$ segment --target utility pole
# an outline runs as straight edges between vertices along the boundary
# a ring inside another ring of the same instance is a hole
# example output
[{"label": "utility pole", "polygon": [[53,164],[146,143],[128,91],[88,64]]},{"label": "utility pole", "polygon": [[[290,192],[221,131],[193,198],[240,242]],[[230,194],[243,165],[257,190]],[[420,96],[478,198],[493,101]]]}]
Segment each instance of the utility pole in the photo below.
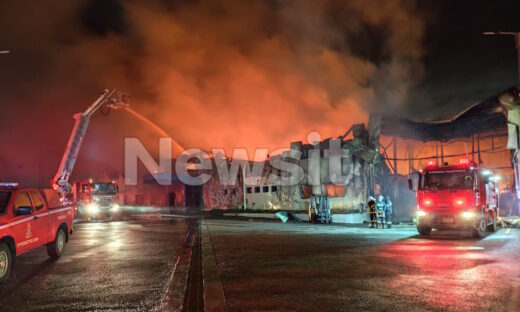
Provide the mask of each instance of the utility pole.
[{"label": "utility pole", "polygon": [[444,142],[440,141],[440,145],[441,161],[441,165],[444,166],[444,148],[443,143]]},{"label": "utility pole", "polygon": [[476,159],[478,159],[477,168],[480,168],[481,161],[481,157],[480,142],[480,136],[478,131],[477,133],[477,154],[478,158]]},{"label": "utility pole", "polygon": [[413,143],[409,143],[409,151],[408,149],[409,155],[409,175],[411,175],[414,171],[414,147]]},{"label": "utility pole", "polygon": [[487,35],[510,35],[514,36],[515,40],[515,46],[517,53],[517,65],[518,69],[517,71],[518,77],[518,81],[519,91],[520,89],[520,32],[506,32],[499,31],[495,32],[485,32],[482,34]]},{"label": "utility pole", "polygon": [[436,166],[439,167],[439,146],[438,141],[435,141],[435,153],[436,157],[435,155]]},{"label": "utility pole", "polygon": [[474,134],[471,136],[472,140],[472,160],[474,163],[475,159],[475,136]]}]

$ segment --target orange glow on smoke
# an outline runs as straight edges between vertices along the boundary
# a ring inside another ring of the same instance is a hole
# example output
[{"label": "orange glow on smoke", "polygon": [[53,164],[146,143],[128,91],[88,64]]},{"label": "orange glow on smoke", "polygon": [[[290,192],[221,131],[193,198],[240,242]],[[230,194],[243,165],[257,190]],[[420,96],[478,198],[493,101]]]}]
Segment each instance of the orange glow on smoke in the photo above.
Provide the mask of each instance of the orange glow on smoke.
[{"label": "orange glow on smoke", "polygon": [[[234,148],[247,148],[251,160],[256,148],[276,149],[289,147],[290,141],[305,140],[309,132],[317,131],[323,139],[341,135],[355,123],[367,122],[367,111],[399,112],[403,108],[409,88],[421,78],[424,22],[412,1],[390,0],[379,3],[368,1],[281,1],[277,6],[268,1],[202,0],[178,5],[165,1],[137,1],[114,1],[122,5],[121,16],[110,16],[107,31],[101,35],[89,32],[76,17],[84,10],[85,1],[62,1],[58,6],[35,2],[29,8],[20,1],[10,1],[3,11],[8,12],[0,21],[0,28],[9,30],[2,39],[14,53],[4,60],[14,66],[5,66],[3,101],[14,105],[1,105],[3,131],[0,136],[3,146],[17,146],[1,151],[0,168],[4,179],[24,177],[24,181],[46,181],[53,175],[71,129],[71,115],[84,110],[100,90],[113,87],[132,96],[131,114],[112,114],[106,118],[93,118],[74,172],[81,179],[97,171],[113,178],[123,171],[124,138],[135,137],[156,157],[159,137],[170,136],[175,140],[174,153],[183,148],[224,148],[229,155]],[[385,29],[384,38],[378,38],[378,44],[385,53],[385,62],[376,62],[359,48],[359,35],[372,29]],[[35,132],[39,134],[39,140],[33,140]],[[24,16],[22,28],[19,16]],[[30,140],[31,144],[20,144]]]},{"label": "orange glow on smoke", "polygon": [[[134,116],[148,125],[157,132],[160,136],[161,137],[165,137],[169,138],[172,137],[156,124],[154,123],[149,119],[129,107],[125,107],[126,112],[127,111]],[[173,145],[174,149],[175,152],[182,151],[185,149],[176,141],[172,138]]]}]

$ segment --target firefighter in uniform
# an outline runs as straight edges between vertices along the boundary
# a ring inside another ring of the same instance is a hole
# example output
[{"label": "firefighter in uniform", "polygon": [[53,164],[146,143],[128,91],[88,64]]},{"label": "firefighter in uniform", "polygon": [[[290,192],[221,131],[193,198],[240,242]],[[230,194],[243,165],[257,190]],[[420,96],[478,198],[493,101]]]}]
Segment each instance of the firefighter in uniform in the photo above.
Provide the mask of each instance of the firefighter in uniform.
[{"label": "firefighter in uniform", "polygon": [[387,228],[391,228],[392,226],[392,203],[389,196],[386,197],[386,203],[385,201],[386,207],[385,212],[386,224]]},{"label": "firefighter in uniform", "polygon": [[376,204],[376,200],[373,196],[369,196],[367,204],[368,205],[368,209],[370,220],[369,226],[370,228],[374,228],[375,227],[377,223],[376,216],[376,212],[375,208]]},{"label": "firefighter in uniform", "polygon": [[376,203],[376,211],[377,221],[376,226],[378,229],[380,225],[383,229],[385,226],[385,209],[386,205],[384,201],[384,197],[383,195],[379,195],[378,197],[378,201]]}]

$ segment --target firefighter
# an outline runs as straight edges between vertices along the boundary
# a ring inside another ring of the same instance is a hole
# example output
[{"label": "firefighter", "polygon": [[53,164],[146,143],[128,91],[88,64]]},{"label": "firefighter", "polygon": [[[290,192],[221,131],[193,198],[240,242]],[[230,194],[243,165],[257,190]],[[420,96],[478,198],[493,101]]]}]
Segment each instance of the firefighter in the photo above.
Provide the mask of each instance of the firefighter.
[{"label": "firefighter", "polygon": [[386,207],[385,212],[386,224],[387,228],[391,228],[392,226],[392,203],[389,196],[387,196],[386,199],[385,205]]},{"label": "firefighter", "polygon": [[376,211],[377,221],[376,226],[378,229],[380,225],[383,229],[385,226],[385,210],[386,205],[384,201],[384,197],[383,195],[379,195],[378,197],[378,201],[376,203]]},{"label": "firefighter", "polygon": [[369,228],[373,228],[375,227],[377,223],[376,216],[376,209],[375,211],[376,200],[373,196],[369,196],[367,204],[368,206],[368,210],[370,219]]}]

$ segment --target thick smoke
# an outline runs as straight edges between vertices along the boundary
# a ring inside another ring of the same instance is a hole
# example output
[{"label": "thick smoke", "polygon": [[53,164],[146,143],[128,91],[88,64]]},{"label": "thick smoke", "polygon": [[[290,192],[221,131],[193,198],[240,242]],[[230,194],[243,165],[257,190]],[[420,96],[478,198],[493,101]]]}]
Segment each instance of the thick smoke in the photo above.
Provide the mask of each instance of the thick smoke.
[{"label": "thick smoke", "polygon": [[[318,130],[323,137],[340,135],[354,123],[366,121],[367,111],[398,110],[405,101],[409,88],[421,75],[423,23],[412,1],[399,0],[381,1],[244,1],[240,0],[160,1],[55,1],[28,2],[6,1],[0,3],[0,47],[13,50],[9,56],[0,56],[0,113],[2,149],[0,165],[1,176],[16,177],[23,171],[27,176],[39,169],[39,177],[30,176],[29,181],[49,179],[58,163],[72,125],[71,115],[85,108],[102,89],[115,87],[132,95],[133,108],[156,122],[184,146],[208,149],[215,147],[248,147],[252,153],[255,147],[286,148],[290,141],[304,138],[309,131]],[[151,151],[157,148],[157,135],[134,118],[114,113],[107,118],[95,117],[78,164],[80,177],[103,170],[111,176],[121,168],[123,136],[134,136],[144,140]]]}]

